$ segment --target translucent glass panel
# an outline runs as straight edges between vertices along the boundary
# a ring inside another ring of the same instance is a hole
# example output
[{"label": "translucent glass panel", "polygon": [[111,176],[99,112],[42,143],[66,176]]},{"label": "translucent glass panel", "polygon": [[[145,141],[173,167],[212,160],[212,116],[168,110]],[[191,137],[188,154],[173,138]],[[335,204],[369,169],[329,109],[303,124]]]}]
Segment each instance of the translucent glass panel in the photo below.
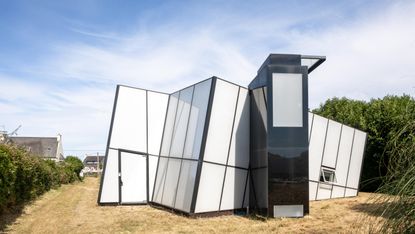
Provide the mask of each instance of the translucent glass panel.
[{"label": "translucent glass panel", "polygon": [[345,195],[345,197],[348,197],[357,196],[357,192],[359,192],[355,189],[352,189],[346,188]]},{"label": "translucent glass panel", "polygon": [[350,161],[349,172],[347,182],[347,187],[354,188],[358,188],[359,186],[360,172],[362,164],[362,159],[364,151],[366,138],[366,133],[363,132],[355,129],[355,133],[353,142],[352,153]]},{"label": "translucent glass panel", "polygon": [[342,125],[340,123],[330,120],[329,120],[327,132],[326,137],[326,141],[324,150],[323,165],[324,166],[335,168],[336,166],[336,161],[339,142]]},{"label": "translucent glass panel", "polygon": [[168,163],[168,159],[167,158],[159,157],[158,169],[157,171],[156,180],[154,186],[153,201],[159,203],[161,203],[163,194],[164,185],[166,177]]},{"label": "translucent glass panel", "polygon": [[122,183],[121,190],[121,203],[141,203],[146,202],[147,198],[147,186],[146,163],[146,156],[144,155],[133,154],[124,152],[121,152],[121,166],[120,164],[121,172],[121,179]]},{"label": "translucent glass panel", "polygon": [[316,196],[318,183],[314,182],[311,182],[310,180],[309,185],[309,200],[315,200]]},{"label": "translucent glass panel", "polygon": [[110,147],[114,148],[127,149],[142,152],[147,152],[147,141],[146,137],[147,133],[146,128],[147,128],[146,115],[146,91],[138,89],[120,86],[119,87],[118,96],[116,106],[112,129],[110,144]]},{"label": "translucent glass panel", "polygon": [[218,79],[216,84],[210,119],[208,134],[204,156],[204,160],[207,161],[214,162],[222,164],[226,164],[232,130],[239,87],[230,83]]},{"label": "translucent glass panel", "polygon": [[148,113],[148,154],[159,155],[160,151],[160,147],[163,131],[164,124],[166,113],[168,98],[167,94],[158,93],[149,91],[147,93],[148,102],[147,107]]},{"label": "translucent glass panel", "polygon": [[317,196],[317,200],[329,199],[331,195],[331,190],[333,185],[323,184],[325,183],[321,183],[318,185]]},{"label": "translucent glass panel", "polygon": [[156,172],[157,170],[158,156],[151,155],[150,154],[148,159],[149,161],[149,168],[148,172],[149,176],[148,181],[149,179],[149,198],[151,202],[152,197],[154,184],[155,180]]},{"label": "translucent glass panel", "polygon": [[321,117],[317,115],[314,115],[313,125],[312,130],[309,146],[309,179],[311,180],[318,181],[320,173],[321,161],[323,153],[324,144],[325,140],[327,123],[328,119]]},{"label": "translucent glass panel", "polygon": [[195,213],[218,211],[219,209],[221,193],[224,175],[225,170],[225,166],[218,165],[207,163],[203,163],[199,185],[197,200],[196,202]]},{"label": "translucent glass panel", "polygon": [[205,124],[206,114],[207,109],[208,105],[210,91],[212,79],[209,79],[196,85],[195,87],[188,126],[187,135],[185,144],[185,148],[183,158],[189,158],[198,159],[200,152],[202,137]]},{"label": "translucent glass panel", "polygon": [[290,73],[272,73],[272,99],[273,127],[303,127],[303,113],[302,80],[302,74]]},{"label": "translucent glass panel", "polygon": [[345,189],[344,187],[334,186],[333,187],[331,198],[340,198],[344,197]]},{"label": "translucent glass panel", "polygon": [[163,156],[168,156],[170,152],[170,148],[171,144],[175,121],[177,106],[180,92],[177,92],[169,96],[169,101],[167,110],[167,114],[165,122],[163,137],[162,141],[161,154]]},{"label": "translucent glass panel", "polygon": [[233,130],[230,150],[229,154],[228,165],[230,165],[244,168],[248,168],[249,164],[250,142],[250,102],[249,97],[248,90],[241,88],[239,94],[239,95]]},{"label": "translucent glass panel", "polygon": [[243,202],[243,198],[245,186],[247,170],[237,169],[231,167],[227,167],[226,171],[226,175],[224,185],[222,199],[221,203],[220,210],[227,210],[238,209],[242,207]]},{"label": "translucent glass panel", "polygon": [[174,157],[182,157],[183,153],[187,127],[189,116],[192,99],[193,90],[193,86],[180,91],[180,96],[175,119],[175,123],[173,132],[173,136],[172,143],[169,156]]},{"label": "translucent glass panel", "polygon": [[101,194],[100,201],[102,203],[118,203],[119,201],[119,192],[118,194],[119,189],[118,166],[118,151],[109,149],[106,161],[105,168],[105,176],[103,177]]},{"label": "translucent glass panel", "polygon": [[162,204],[170,207],[174,207],[174,202],[176,191],[178,181],[178,177],[180,172],[180,168],[181,160],[177,159],[170,158],[168,164],[167,172],[164,187],[162,199],[161,205]]},{"label": "translucent glass panel", "polygon": [[309,122],[308,129],[308,133],[309,139],[310,141],[312,126],[313,122],[313,118],[314,114],[310,112],[308,114],[308,124]]},{"label": "translucent glass panel", "polygon": [[177,192],[175,203],[175,208],[186,212],[190,212],[190,208],[193,194],[195,179],[197,168],[198,163],[195,161],[182,160],[182,165]]},{"label": "translucent glass panel", "polygon": [[354,130],[353,128],[343,125],[342,130],[340,143],[336,168],[336,174],[337,184],[342,186],[346,186],[346,180],[348,172],[350,155],[351,155],[351,149],[353,140]]}]

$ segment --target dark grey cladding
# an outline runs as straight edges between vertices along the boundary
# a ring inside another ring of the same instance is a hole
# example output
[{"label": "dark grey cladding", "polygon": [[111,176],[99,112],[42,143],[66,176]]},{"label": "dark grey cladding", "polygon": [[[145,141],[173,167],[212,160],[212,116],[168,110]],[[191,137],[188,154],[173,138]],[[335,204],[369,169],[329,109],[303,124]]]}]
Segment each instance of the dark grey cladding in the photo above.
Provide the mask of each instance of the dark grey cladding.
[{"label": "dark grey cladding", "polygon": [[[249,86],[251,93],[251,155],[250,159],[252,187],[250,193],[250,209],[263,215],[274,216],[273,207],[277,205],[303,205],[303,214],[309,214],[308,186],[308,92],[307,79],[308,71],[306,66],[301,66],[301,55],[291,55],[271,54],[265,61],[259,70],[257,77],[253,80]],[[274,127],[273,122],[273,73],[292,73],[301,74],[302,78],[302,125],[299,127]]]}]

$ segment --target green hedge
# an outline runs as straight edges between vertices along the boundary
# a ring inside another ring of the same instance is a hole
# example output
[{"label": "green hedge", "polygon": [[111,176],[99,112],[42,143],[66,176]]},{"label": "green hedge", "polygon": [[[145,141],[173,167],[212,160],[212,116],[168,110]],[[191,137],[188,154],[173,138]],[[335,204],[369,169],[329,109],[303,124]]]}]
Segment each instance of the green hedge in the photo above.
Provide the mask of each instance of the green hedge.
[{"label": "green hedge", "polygon": [[60,163],[56,163],[50,160],[44,160],[39,157],[30,154],[25,150],[13,145],[0,144],[0,214],[10,207],[21,204],[34,198],[53,188],[55,188],[63,184],[69,183],[80,180],[79,173],[79,163],[82,164],[80,160],[73,157],[69,157],[70,159]]}]

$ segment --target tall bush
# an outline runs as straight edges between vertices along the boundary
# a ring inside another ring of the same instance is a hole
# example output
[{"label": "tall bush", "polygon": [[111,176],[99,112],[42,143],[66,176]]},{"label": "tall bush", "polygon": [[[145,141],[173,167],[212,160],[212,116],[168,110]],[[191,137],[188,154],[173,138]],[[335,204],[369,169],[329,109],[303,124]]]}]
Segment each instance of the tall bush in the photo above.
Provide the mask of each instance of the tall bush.
[{"label": "tall bush", "polygon": [[9,207],[23,203],[36,197],[51,189],[66,183],[70,183],[80,179],[79,174],[81,161],[74,157],[70,157],[64,162],[59,163],[49,160],[44,160],[34,155],[29,154],[25,149],[12,145],[0,144],[0,214]]}]

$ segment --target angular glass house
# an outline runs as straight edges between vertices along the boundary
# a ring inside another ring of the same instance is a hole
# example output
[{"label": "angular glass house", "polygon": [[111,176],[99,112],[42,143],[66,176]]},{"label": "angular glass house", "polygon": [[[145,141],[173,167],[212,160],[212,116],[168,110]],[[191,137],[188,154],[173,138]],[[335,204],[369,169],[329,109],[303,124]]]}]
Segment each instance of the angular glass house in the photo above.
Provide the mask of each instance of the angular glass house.
[{"label": "angular glass house", "polygon": [[363,132],[308,112],[308,74],[324,61],[325,57],[271,54],[260,68],[257,76],[247,88],[232,83],[216,77],[212,77],[173,93],[168,94],[118,85],[116,93],[109,134],[104,169],[98,199],[99,205],[152,204],[192,216],[214,215],[242,210],[272,217],[299,217],[309,213],[308,201],[357,195],[366,136]]}]

